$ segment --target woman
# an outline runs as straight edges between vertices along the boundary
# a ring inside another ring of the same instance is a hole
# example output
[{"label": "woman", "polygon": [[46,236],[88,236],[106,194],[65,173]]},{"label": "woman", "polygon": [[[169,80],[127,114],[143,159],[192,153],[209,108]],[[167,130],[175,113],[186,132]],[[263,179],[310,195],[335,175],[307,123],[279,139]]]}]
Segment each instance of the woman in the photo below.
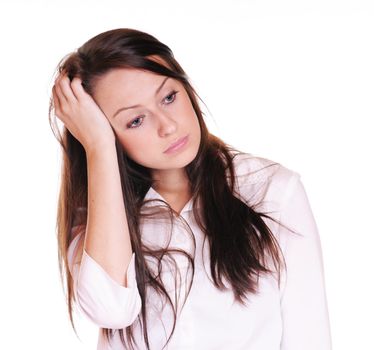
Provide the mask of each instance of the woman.
[{"label": "woman", "polygon": [[[50,105],[50,122],[63,148],[63,162],[57,222],[58,234],[60,271],[66,273],[69,313],[73,327],[73,305],[99,327],[98,349],[184,349],[319,350],[330,349],[330,333],[319,235],[299,174],[275,162],[238,151],[210,133],[205,124],[195,91],[168,46],[146,33],[127,28],[108,31],[95,36],[60,62]],[[52,116],[53,112],[64,124],[62,137]]]}]

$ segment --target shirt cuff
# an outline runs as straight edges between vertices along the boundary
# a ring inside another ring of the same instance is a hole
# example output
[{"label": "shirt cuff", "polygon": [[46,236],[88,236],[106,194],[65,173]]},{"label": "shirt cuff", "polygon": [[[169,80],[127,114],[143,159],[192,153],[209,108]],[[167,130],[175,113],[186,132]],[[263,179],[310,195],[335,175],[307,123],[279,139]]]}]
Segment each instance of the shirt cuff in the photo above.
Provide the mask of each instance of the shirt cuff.
[{"label": "shirt cuff", "polygon": [[83,249],[81,262],[73,265],[71,269],[74,283],[74,294],[78,309],[95,324],[102,328],[119,329],[124,328],[132,324],[140,312],[141,306],[141,300],[137,286],[135,266],[135,253],[133,253],[126,272],[127,282],[127,287],[123,286],[116,281]]}]

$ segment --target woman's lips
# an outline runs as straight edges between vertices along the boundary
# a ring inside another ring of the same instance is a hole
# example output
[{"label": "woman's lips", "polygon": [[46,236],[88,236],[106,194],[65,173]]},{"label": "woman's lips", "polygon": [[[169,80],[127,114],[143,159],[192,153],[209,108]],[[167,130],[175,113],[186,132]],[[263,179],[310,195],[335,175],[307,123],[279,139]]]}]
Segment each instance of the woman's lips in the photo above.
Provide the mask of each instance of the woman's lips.
[{"label": "woman's lips", "polygon": [[188,135],[186,135],[186,136],[179,139],[175,142],[170,145],[164,152],[165,153],[172,153],[178,150],[179,150],[187,143],[188,139]]}]

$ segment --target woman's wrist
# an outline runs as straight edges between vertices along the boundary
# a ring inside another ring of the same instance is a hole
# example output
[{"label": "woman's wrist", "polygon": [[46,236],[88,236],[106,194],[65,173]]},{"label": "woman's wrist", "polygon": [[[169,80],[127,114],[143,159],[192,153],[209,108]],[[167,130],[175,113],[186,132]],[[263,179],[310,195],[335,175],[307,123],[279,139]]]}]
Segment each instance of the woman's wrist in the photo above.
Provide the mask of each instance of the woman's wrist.
[{"label": "woman's wrist", "polygon": [[115,138],[111,139],[113,140],[109,139],[93,142],[90,146],[86,146],[85,149],[87,157],[87,158],[94,157],[98,155],[104,154],[108,152],[112,152],[116,149],[115,146]]}]

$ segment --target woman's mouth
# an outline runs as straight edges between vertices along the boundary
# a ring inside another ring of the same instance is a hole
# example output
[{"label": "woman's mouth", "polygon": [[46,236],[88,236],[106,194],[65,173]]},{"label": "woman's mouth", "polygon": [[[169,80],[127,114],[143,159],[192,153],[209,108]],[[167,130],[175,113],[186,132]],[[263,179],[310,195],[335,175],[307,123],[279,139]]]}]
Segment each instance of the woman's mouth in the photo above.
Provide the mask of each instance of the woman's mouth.
[{"label": "woman's mouth", "polygon": [[185,136],[179,139],[170,145],[163,153],[167,153],[168,154],[173,153],[180,150],[187,144],[188,140],[188,135]]}]

